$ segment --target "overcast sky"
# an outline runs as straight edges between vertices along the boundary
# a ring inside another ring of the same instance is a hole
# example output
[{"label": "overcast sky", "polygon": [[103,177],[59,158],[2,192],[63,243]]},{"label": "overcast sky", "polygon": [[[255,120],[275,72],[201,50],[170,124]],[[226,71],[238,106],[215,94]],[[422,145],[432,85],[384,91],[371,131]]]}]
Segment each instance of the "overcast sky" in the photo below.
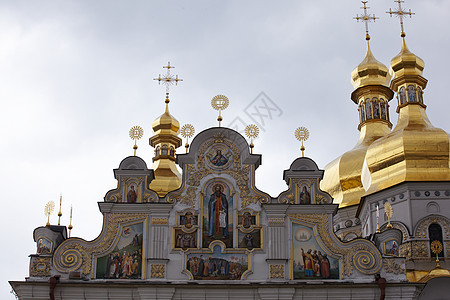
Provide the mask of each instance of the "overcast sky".
[{"label": "overcast sky", "polygon": [[[350,82],[351,70],[361,62],[365,54],[364,26],[352,19],[362,13],[360,1],[205,1],[122,1],[0,0],[0,145],[2,200],[1,236],[3,264],[0,287],[0,299],[13,299],[7,280],[23,280],[28,275],[29,255],[37,251],[32,235],[34,228],[45,225],[44,206],[50,199],[56,202],[63,193],[63,224],[68,224],[70,205],[74,206],[72,234],[91,241],[101,232],[102,218],[97,205],[107,191],[116,187],[113,171],[125,157],[132,154],[132,142],[127,133],[133,125],[144,127],[144,138],[139,141],[138,155],[151,167],[153,149],[147,144],[152,132],[151,124],[164,110],[164,88],[153,81],[169,60],[175,68],[171,71],[185,81],[171,89],[170,111],[182,124],[191,123],[198,132],[217,125],[217,112],[210,107],[211,98],[218,94],[227,95],[231,105],[223,112],[224,126],[259,123],[261,131],[253,151],[262,154],[262,165],[257,171],[256,186],[275,197],[287,188],[281,174],[301,152],[293,131],[300,126],[308,127],[311,136],[305,144],[307,153],[321,168],[356,144],[359,136],[357,107],[349,98],[353,88]],[[447,88],[450,81],[450,40],[448,19],[450,4],[448,0],[410,0],[403,5],[417,14],[405,20],[406,41],[409,49],[425,61],[424,77],[429,80],[424,96],[428,115],[434,126],[450,131]],[[385,13],[398,5],[390,0],[368,2],[369,12],[381,18],[370,25],[372,53],[387,66],[401,48],[399,20]],[[391,121],[395,126],[397,119],[395,100],[390,102]],[[52,225],[57,222],[57,207],[51,219]],[[261,107],[264,102],[274,110],[268,111]],[[257,118],[255,107],[266,117]]]}]

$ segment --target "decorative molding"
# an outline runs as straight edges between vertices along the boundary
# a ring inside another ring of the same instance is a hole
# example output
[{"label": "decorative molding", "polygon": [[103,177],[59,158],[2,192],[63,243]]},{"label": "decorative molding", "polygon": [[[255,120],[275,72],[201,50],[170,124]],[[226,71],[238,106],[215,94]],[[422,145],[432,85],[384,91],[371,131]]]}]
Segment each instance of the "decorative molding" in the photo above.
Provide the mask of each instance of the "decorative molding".
[{"label": "decorative molding", "polygon": [[151,278],[164,278],[165,276],[165,265],[163,264],[151,264]]},{"label": "decorative molding", "polygon": [[[402,238],[404,242],[410,237],[407,227],[402,223],[398,221],[391,221],[392,228],[394,228],[400,230],[402,233]],[[380,231],[383,232],[386,230],[387,230],[387,222],[380,227]]]},{"label": "decorative molding", "polygon": [[384,258],[383,261],[383,267],[386,273],[392,273],[396,275],[401,274],[406,274],[406,270],[405,269],[402,265],[395,262],[395,259]]},{"label": "decorative molding", "polygon": [[420,220],[417,224],[414,232],[416,237],[421,238],[428,238],[428,227],[433,223],[439,224],[443,229],[443,235],[445,239],[448,239],[450,234],[449,230],[450,220],[447,218],[443,216],[437,215],[430,215]]},{"label": "decorative molding", "polygon": [[[233,142],[227,139],[221,134],[219,138],[210,139],[203,144],[197,153],[197,157],[196,166],[189,164],[185,168],[186,180],[185,185],[183,189],[170,195],[167,201],[170,203],[180,202],[192,207],[194,207],[198,189],[200,185],[200,181],[208,175],[217,173],[229,175],[234,179],[240,191],[239,195],[242,202],[242,209],[252,203],[268,203],[270,199],[269,197],[255,190],[252,184],[255,180],[251,180],[254,175],[250,165],[241,166],[241,159],[239,150]],[[205,160],[205,156],[208,149],[216,143],[223,143],[232,151],[232,161],[230,162],[229,167],[219,171],[216,171],[206,166]]]},{"label": "decorative molding", "polygon": [[283,279],[284,277],[284,265],[282,264],[274,264],[276,265],[271,264],[270,267],[270,278],[273,279]]},{"label": "decorative molding", "polygon": [[168,225],[168,218],[161,217],[159,218],[152,218],[152,225]]},{"label": "decorative molding", "polygon": [[269,218],[268,220],[268,224],[271,226],[284,226],[285,224],[285,219],[283,218]]},{"label": "decorative molding", "polygon": [[413,258],[424,257],[428,258],[429,256],[430,258],[429,252],[430,254],[428,247],[428,242],[426,241],[415,241],[411,243],[412,249],[411,253]]},{"label": "decorative molding", "polygon": [[36,257],[32,259],[32,266],[30,270],[30,276],[35,277],[48,277],[51,275],[50,270],[50,257]]}]

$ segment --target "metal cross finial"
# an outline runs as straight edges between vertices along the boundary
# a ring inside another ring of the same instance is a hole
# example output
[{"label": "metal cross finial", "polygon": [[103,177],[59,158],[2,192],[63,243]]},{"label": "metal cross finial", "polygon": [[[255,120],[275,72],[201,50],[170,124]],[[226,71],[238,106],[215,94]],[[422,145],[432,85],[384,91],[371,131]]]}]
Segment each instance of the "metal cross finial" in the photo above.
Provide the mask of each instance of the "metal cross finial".
[{"label": "metal cross finial", "polygon": [[158,77],[159,78],[154,78],[155,81],[156,79],[160,85],[162,81],[162,84],[166,85],[166,103],[170,102],[169,101],[169,87],[175,83],[176,86],[179,81],[183,81],[183,79],[179,79],[178,76],[179,75],[172,75],[169,70],[176,67],[170,65],[170,62],[168,62],[168,65],[162,67],[167,69],[167,73],[162,78],[160,73]]},{"label": "metal cross finial", "polygon": [[372,21],[373,19],[374,23],[376,19],[380,19],[373,14],[373,15],[368,14],[367,11],[368,7],[366,5],[368,1],[360,1],[362,2],[364,6],[360,8],[364,10],[364,12],[360,17],[357,13],[357,16],[353,19],[355,19],[359,22],[360,20],[365,23],[366,36],[366,40],[370,40],[370,37],[368,31],[369,31],[368,27],[368,23]]},{"label": "metal cross finial", "polygon": [[406,35],[404,31],[403,20],[404,15],[408,15],[411,17],[414,13],[411,12],[411,9],[409,9],[409,11],[404,10],[401,6],[401,3],[405,2],[400,0],[397,0],[393,1],[398,3],[398,7],[397,10],[393,11],[391,9],[386,13],[390,13],[391,18],[393,14],[399,17],[400,21],[401,29],[401,37],[405,37]]}]

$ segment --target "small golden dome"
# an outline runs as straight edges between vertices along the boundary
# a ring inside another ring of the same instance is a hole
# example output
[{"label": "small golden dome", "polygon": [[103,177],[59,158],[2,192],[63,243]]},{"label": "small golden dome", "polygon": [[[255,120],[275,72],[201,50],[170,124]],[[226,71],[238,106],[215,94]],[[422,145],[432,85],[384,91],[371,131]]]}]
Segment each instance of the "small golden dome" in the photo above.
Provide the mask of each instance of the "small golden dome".
[{"label": "small golden dome", "polygon": [[178,135],[179,127],[180,129],[180,124],[178,120],[169,113],[168,103],[166,103],[166,105],[165,112],[160,116],[152,122],[152,127],[155,133],[155,134],[159,134],[163,133],[168,134],[173,134]]},{"label": "small golden dome", "polygon": [[411,52],[409,50],[406,44],[404,37],[403,36],[402,43],[402,48],[400,53],[391,60],[391,67],[395,73],[395,78],[398,78],[402,76],[421,76],[425,65],[422,59]]},{"label": "small golden dome", "polygon": [[366,55],[362,62],[353,70],[351,74],[352,84],[355,89],[365,86],[370,85],[379,85],[388,86],[391,79],[391,75],[389,74],[388,69],[385,65],[375,59],[370,49],[369,40],[367,38],[367,50]]},{"label": "small golden dome", "polygon": [[175,163],[176,159],[175,149],[181,146],[182,141],[180,137],[178,137],[180,125],[178,121],[169,112],[168,103],[170,102],[168,98],[166,98],[166,105],[165,112],[153,122],[152,127],[155,133],[149,140],[150,145],[155,148],[155,155],[153,159],[154,163],[154,169],[155,179],[150,183],[149,188],[157,192],[160,197],[164,197],[169,192],[178,189],[181,185],[181,175],[178,170]]}]

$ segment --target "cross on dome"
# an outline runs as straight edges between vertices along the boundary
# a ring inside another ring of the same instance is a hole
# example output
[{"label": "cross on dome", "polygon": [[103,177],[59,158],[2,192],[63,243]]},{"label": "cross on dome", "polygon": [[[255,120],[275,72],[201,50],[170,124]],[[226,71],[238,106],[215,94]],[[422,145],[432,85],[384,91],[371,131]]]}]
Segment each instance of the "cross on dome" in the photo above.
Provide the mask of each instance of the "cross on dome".
[{"label": "cross on dome", "polygon": [[178,78],[178,75],[173,75],[170,73],[170,69],[175,67],[170,65],[170,62],[168,62],[168,65],[162,67],[167,69],[167,72],[162,78],[160,73],[158,77],[159,78],[154,78],[155,81],[156,79],[160,85],[161,83],[166,86],[166,103],[170,102],[169,101],[169,87],[175,83],[175,85],[177,85],[179,81],[183,81],[183,79]]},{"label": "cross on dome", "polygon": [[375,14],[371,15],[367,13],[367,9],[371,7],[367,7],[366,5],[368,1],[360,1],[363,3],[363,7],[360,8],[364,10],[363,11],[364,13],[360,16],[357,14],[355,18],[353,19],[355,19],[359,22],[360,20],[365,23],[366,36],[366,40],[370,40],[370,36],[368,32],[369,31],[368,27],[368,23],[372,21],[373,19],[374,23],[376,19],[380,19],[374,15]]},{"label": "cross on dome", "polygon": [[390,13],[391,18],[393,14],[400,18],[401,33],[401,37],[405,37],[406,35],[404,31],[403,18],[405,15],[409,15],[411,18],[411,16],[416,13],[411,12],[411,9],[409,9],[409,11],[404,10],[401,5],[404,1],[399,0],[395,0],[397,1],[393,1],[398,3],[398,7],[397,10],[393,11],[391,9],[386,13]]}]

